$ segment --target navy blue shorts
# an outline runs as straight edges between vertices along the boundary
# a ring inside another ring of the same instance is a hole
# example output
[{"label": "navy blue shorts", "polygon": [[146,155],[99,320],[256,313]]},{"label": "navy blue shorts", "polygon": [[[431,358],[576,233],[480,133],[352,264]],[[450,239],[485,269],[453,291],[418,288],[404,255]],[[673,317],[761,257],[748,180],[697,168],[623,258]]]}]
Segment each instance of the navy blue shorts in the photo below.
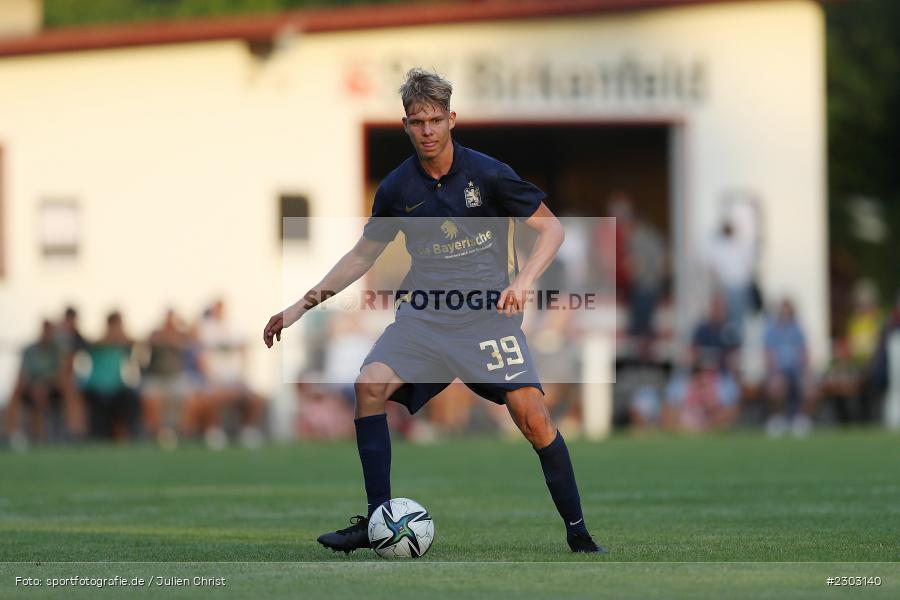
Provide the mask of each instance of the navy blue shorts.
[{"label": "navy blue shorts", "polygon": [[363,366],[376,362],[387,364],[405,383],[390,399],[402,404],[412,413],[416,412],[457,377],[478,395],[503,405],[508,391],[525,387],[535,387],[543,393],[538,375],[521,328],[521,318],[508,318],[496,313],[490,312],[470,321],[451,325],[408,316],[398,316],[397,320],[386,328],[364,361]]}]

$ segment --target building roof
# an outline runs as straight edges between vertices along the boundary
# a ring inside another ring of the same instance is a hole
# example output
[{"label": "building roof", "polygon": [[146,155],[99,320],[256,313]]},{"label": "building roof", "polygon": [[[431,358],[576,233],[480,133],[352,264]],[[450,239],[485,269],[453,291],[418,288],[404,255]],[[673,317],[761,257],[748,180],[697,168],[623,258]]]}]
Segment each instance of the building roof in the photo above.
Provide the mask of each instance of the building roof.
[{"label": "building roof", "polygon": [[271,14],[209,19],[147,22],[133,24],[47,29],[32,35],[0,39],[0,57],[6,57],[102,49],[223,40],[242,40],[250,43],[266,44],[285,31],[312,33],[485,21],[544,18],[644,10],[749,0],[469,0],[443,3],[407,4],[310,9]]}]

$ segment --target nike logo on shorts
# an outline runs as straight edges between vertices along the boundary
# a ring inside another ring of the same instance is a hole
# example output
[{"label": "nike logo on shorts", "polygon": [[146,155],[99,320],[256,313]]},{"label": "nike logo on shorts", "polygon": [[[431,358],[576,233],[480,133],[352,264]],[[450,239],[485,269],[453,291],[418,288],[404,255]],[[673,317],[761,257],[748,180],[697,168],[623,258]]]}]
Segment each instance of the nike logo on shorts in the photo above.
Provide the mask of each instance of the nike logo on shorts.
[{"label": "nike logo on shorts", "polygon": [[514,379],[520,375],[527,372],[527,370],[523,370],[518,372],[511,375],[509,374],[505,374],[505,377],[504,375],[506,381],[510,381]]},{"label": "nike logo on shorts", "polygon": [[406,213],[410,213],[420,206],[426,202],[424,201],[423,201],[419,203],[410,207],[411,206],[405,206],[405,209]]}]

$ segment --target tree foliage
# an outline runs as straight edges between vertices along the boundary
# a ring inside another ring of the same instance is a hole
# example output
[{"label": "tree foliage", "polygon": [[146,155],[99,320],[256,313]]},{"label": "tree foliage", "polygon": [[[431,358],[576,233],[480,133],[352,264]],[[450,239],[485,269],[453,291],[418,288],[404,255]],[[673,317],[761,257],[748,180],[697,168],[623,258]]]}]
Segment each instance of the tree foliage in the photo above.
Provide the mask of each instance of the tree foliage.
[{"label": "tree foliage", "polygon": [[[896,0],[857,0],[826,5],[827,31],[827,54],[829,213],[832,255],[841,254],[856,275],[870,277],[878,283],[885,295],[892,295],[900,286],[900,3]],[[886,225],[886,235],[882,241],[874,242],[860,237],[855,229],[854,200],[860,197],[870,198]]]},{"label": "tree foliage", "polygon": [[398,0],[45,0],[45,23],[47,27],[58,27],[166,19],[177,19],[252,13],[269,13],[292,9],[317,7],[383,4]]}]

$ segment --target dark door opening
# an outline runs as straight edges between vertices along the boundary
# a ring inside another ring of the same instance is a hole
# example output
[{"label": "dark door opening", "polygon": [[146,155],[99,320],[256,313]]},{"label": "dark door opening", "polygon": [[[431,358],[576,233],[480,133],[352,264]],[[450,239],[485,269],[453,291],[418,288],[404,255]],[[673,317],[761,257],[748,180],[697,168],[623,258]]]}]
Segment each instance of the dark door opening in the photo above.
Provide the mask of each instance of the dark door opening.
[{"label": "dark door opening", "polygon": [[[665,125],[553,124],[533,124],[491,125],[458,123],[453,133],[455,141],[494,157],[510,165],[523,178],[541,187],[548,195],[547,205],[559,216],[609,216],[609,198],[620,191],[631,197],[637,215],[657,228],[671,240],[669,127]],[[367,192],[373,193],[381,179],[412,153],[411,143],[398,125],[382,126],[366,127]],[[367,212],[373,199],[369,193],[366,202]]]}]

